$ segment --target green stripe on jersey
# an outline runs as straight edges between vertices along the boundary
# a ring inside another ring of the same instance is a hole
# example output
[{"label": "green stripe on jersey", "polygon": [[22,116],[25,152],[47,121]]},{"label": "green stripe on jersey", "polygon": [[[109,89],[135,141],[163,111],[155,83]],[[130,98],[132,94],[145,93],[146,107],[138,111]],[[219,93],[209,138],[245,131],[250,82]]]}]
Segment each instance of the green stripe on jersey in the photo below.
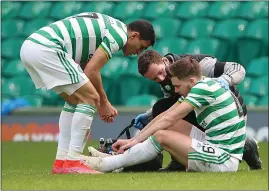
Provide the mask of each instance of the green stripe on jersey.
[{"label": "green stripe on jersey", "polygon": [[62,51],[62,49],[56,46],[47,45],[42,43],[37,40],[30,37],[29,37],[25,40],[29,40],[37,44],[50,48],[57,50],[57,49]]},{"label": "green stripe on jersey", "polygon": [[208,91],[203,89],[197,88],[193,87],[195,88],[192,88],[190,93],[196,94],[199,95],[207,96],[212,98],[216,98],[223,94],[224,92],[225,94],[225,90],[222,88],[220,88],[213,92]]},{"label": "green stripe on jersey", "polygon": [[222,109],[226,106],[227,106],[233,103],[234,101],[232,97],[227,98],[229,99],[224,100],[224,101],[217,104],[212,107],[208,107],[203,110],[197,117],[197,121],[199,125],[206,117],[212,113],[218,111],[216,110]]},{"label": "green stripe on jersey", "polygon": [[63,40],[64,40],[64,37],[61,31],[57,25],[55,24],[50,24],[49,27],[53,29],[58,36]]},{"label": "green stripe on jersey", "polygon": [[217,125],[219,125],[219,124],[231,119],[237,116],[238,116],[238,112],[237,109],[235,109],[225,114],[221,115],[218,117],[212,120],[206,127],[206,129],[209,129]]},{"label": "green stripe on jersey", "polygon": [[92,24],[95,32],[96,40],[96,45],[95,49],[97,49],[101,43],[102,41],[101,31],[100,26],[97,20],[91,19]]},{"label": "green stripe on jersey", "polygon": [[70,21],[66,19],[61,21],[63,22],[63,23],[67,29],[67,30],[69,34],[72,46],[72,56],[73,60],[75,60],[76,52],[76,37],[72,26]]},{"label": "green stripe on jersey", "polygon": [[245,140],[246,136],[246,134],[244,134],[239,136],[226,140],[206,140],[209,142],[213,144],[229,145],[235,144],[241,142]]},{"label": "green stripe on jersey", "polygon": [[76,18],[80,27],[83,39],[82,44],[83,44],[82,51],[81,63],[86,63],[88,59],[89,55],[89,35],[87,27],[85,22],[83,18]]},{"label": "green stripe on jersey", "polygon": [[224,148],[219,147],[222,149],[231,154],[243,154],[244,150],[244,147],[241,147],[231,150]]},{"label": "green stripe on jersey", "polygon": [[238,130],[245,127],[245,121],[243,120],[233,125],[229,126],[227,126],[226,128],[219,130],[215,130],[207,133],[205,134],[209,137],[213,137],[218,136],[223,134],[227,134]]},{"label": "green stripe on jersey", "polygon": [[[117,43],[119,47],[119,49],[123,49],[122,48],[124,44],[123,39],[122,38],[114,28],[115,27],[110,26],[112,27],[109,27],[110,34],[111,34]],[[110,50],[111,52],[111,49]]]},{"label": "green stripe on jersey", "polygon": [[40,35],[47,39],[48,40],[56,44],[57,45],[59,45],[63,50],[63,48],[62,44],[58,43],[60,42],[54,38],[47,32],[43,30],[39,30],[35,32],[35,33]]}]

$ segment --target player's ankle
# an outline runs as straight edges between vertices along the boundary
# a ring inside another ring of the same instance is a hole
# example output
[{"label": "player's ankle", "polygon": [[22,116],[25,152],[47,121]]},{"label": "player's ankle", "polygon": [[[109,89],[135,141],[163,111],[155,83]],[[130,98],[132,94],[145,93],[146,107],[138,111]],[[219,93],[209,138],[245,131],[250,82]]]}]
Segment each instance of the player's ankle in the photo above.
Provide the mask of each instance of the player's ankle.
[{"label": "player's ankle", "polygon": [[81,158],[81,153],[70,149],[67,154],[66,156],[66,160],[80,160]]}]

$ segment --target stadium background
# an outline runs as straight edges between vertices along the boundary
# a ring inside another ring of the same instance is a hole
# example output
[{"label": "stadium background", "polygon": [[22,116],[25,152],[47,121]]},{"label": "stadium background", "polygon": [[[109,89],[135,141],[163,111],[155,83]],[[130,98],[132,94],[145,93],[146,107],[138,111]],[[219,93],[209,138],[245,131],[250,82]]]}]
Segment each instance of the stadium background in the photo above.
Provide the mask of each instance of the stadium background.
[{"label": "stadium background", "polygon": [[[247,72],[246,79],[238,86],[249,109],[249,127],[248,132],[260,140],[268,140],[268,2],[264,1],[246,2],[200,2],[196,1],[182,2],[88,2],[84,1],[56,2],[1,2],[2,9],[1,14],[2,19],[1,26],[1,39],[2,43],[1,58],[2,136],[2,141],[57,141],[58,129],[57,120],[64,102],[54,92],[43,89],[35,90],[34,85],[19,58],[20,47],[23,41],[34,31],[52,22],[80,12],[93,11],[106,14],[128,23],[136,19],[146,19],[152,22],[157,35],[156,45],[152,48],[164,55],[169,52],[178,54],[183,53],[201,53],[210,54],[216,57],[221,61],[234,61],[243,65]],[[149,108],[162,94],[158,85],[140,76],[137,71],[137,57],[123,57],[122,53],[118,51],[102,70],[103,84],[110,101],[119,109],[119,115],[114,124],[105,124],[96,116],[92,128],[92,137],[97,138],[101,136],[112,137],[116,136],[122,128],[128,125],[133,117]]]}]

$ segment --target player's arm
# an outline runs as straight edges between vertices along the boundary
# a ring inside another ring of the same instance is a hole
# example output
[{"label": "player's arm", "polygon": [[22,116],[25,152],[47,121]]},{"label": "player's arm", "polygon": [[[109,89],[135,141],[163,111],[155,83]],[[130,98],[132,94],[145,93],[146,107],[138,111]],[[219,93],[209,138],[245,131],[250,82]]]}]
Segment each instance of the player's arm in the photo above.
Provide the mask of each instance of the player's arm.
[{"label": "player's arm", "polygon": [[[240,83],[244,80],[246,73],[245,69],[241,64],[234,62],[227,62],[224,64],[223,73],[221,76],[222,77],[228,82],[230,86],[239,84]],[[215,67],[218,67],[218,65],[217,63]]]},{"label": "player's arm", "polygon": [[106,28],[105,36],[99,47],[98,47],[93,56],[87,65],[85,69],[85,72],[88,77],[91,81],[97,90],[100,96],[100,101],[103,102],[109,101],[108,100],[102,85],[101,74],[100,72],[102,68],[106,63],[112,56],[113,54],[123,48],[127,41],[127,34],[120,28],[116,26],[108,26],[107,30]]},{"label": "player's arm", "polygon": [[138,134],[135,138],[137,142],[141,142],[148,138],[151,135],[160,130],[166,129],[170,127],[183,118],[190,112],[194,109],[194,106],[187,102],[184,102],[180,104],[179,103],[175,103],[168,111],[161,115],[157,117],[157,118],[154,124],[150,126],[143,131]]},{"label": "player's arm", "polygon": [[100,46],[95,52],[90,60],[87,64],[84,70],[85,73],[92,83],[96,89],[99,94],[100,98],[100,101],[103,102],[108,101],[106,94],[103,88],[101,76],[101,74],[100,72],[102,68],[106,63],[108,60],[108,58],[106,54]]}]

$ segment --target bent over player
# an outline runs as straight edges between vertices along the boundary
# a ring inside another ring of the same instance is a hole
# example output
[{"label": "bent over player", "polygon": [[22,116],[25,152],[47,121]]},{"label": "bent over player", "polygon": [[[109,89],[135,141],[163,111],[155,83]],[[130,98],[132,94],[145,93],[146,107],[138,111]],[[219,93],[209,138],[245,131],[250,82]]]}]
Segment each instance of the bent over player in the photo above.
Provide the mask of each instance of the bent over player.
[{"label": "bent over player", "polygon": [[110,103],[103,88],[100,72],[101,69],[116,51],[122,50],[125,55],[140,54],[142,51],[155,43],[155,34],[152,26],[147,20],[138,20],[126,25],[120,21],[109,16],[99,13],[89,12],[75,15],[53,23],[36,31],[27,38],[22,45],[20,55],[21,59],[37,88],[45,87],[48,89],[52,89],[67,101],[66,102],[59,118],[59,127],[60,131],[56,159],[53,165],[52,173],[100,173],[84,165],[80,158],[81,153],[83,152],[95,112],[98,110],[100,117],[106,122],[112,122],[117,113],[117,111]]}]

